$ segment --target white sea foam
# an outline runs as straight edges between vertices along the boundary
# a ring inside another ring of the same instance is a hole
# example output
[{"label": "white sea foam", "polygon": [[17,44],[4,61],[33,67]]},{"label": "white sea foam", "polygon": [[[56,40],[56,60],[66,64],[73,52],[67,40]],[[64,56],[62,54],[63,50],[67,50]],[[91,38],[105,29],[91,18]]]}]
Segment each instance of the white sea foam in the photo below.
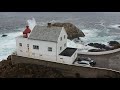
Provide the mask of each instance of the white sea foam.
[{"label": "white sea foam", "polygon": [[[7,33],[8,36],[6,37],[0,37],[0,60],[6,59],[8,55],[9,55],[15,50],[16,46],[15,37],[16,37],[22,34],[21,32],[15,32],[13,33]],[[1,36],[1,35],[0,34],[0,36]]]},{"label": "white sea foam", "polygon": [[30,29],[31,29],[32,31],[35,26],[37,24],[35,19],[33,18],[28,20],[27,21],[28,24]]},{"label": "white sea foam", "polygon": [[67,47],[75,48],[79,48],[77,49],[80,50],[82,52],[86,52],[90,49],[95,49],[95,48],[90,46],[78,43],[75,43],[75,42],[68,39],[67,40]]},{"label": "white sea foam", "polygon": [[120,29],[120,28],[119,28],[120,24],[113,24],[115,25],[111,25],[107,27],[111,28]]}]

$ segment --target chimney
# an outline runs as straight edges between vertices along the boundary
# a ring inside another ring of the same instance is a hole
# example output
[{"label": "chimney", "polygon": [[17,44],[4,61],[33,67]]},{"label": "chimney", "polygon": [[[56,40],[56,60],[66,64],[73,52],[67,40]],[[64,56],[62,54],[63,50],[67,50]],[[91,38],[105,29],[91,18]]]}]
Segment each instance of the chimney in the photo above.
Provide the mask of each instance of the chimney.
[{"label": "chimney", "polygon": [[52,24],[50,23],[48,23],[48,27],[51,27]]}]

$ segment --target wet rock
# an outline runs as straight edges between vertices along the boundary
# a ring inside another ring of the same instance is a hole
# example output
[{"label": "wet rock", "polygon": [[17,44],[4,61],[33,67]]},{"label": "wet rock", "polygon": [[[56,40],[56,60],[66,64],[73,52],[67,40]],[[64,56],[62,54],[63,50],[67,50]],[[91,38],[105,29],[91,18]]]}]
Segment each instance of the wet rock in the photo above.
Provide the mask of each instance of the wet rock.
[{"label": "wet rock", "polygon": [[73,40],[75,38],[84,37],[85,35],[83,32],[74,25],[70,23],[55,23],[51,24],[51,26],[64,27],[67,33],[68,37],[68,39]]},{"label": "wet rock", "polygon": [[97,43],[90,43],[87,45],[92,46],[96,48],[105,49],[106,45]]},{"label": "wet rock", "polygon": [[120,45],[120,43],[116,41],[110,41],[108,42],[110,46],[119,45]]},{"label": "wet rock", "polygon": [[90,43],[87,45],[97,48],[104,50],[113,50],[113,47],[102,44],[96,43]]},{"label": "wet rock", "polygon": [[11,56],[10,54],[7,58],[7,60],[11,60]]},{"label": "wet rock", "polygon": [[120,48],[120,43],[116,41],[112,41],[108,42],[110,46],[114,47],[113,48],[113,49],[117,49]]},{"label": "wet rock", "polygon": [[92,49],[88,50],[88,52],[97,52],[106,51],[103,49]]},{"label": "wet rock", "polygon": [[4,34],[0,37],[5,37],[8,36]]}]

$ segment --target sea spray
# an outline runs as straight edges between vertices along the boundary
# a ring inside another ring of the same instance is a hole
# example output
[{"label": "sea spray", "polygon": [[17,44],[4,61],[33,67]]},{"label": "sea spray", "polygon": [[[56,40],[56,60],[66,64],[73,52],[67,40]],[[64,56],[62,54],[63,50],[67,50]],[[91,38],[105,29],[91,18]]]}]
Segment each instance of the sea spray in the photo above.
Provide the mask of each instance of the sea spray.
[{"label": "sea spray", "polygon": [[33,17],[32,19],[27,20],[28,25],[31,30],[34,30],[32,29],[36,26],[34,25],[37,25],[36,21]]}]

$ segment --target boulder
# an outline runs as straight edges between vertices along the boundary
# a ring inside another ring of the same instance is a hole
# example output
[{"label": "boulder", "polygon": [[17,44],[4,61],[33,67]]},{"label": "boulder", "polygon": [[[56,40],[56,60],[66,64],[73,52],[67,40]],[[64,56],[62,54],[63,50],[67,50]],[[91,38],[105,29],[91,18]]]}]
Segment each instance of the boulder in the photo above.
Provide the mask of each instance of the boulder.
[{"label": "boulder", "polygon": [[90,43],[87,45],[92,46],[96,48],[105,49],[106,45],[97,43]]},{"label": "boulder", "polygon": [[51,24],[51,26],[64,27],[67,33],[68,37],[68,39],[73,40],[75,38],[84,37],[85,35],[83,32],[74,25],[70,23],[55,23]]},{"label": "boulder", "polygon": [[0,37],[5,37],[8,36],[4,34]]},{"label": "boulder", "polygon": [[113,48],[113,49],[117,49],[120,48],[120,43],[116,41],[112,41],[108,42],[110,46],[114,47]]},{"label": "boulder", "polygon": [[120,45],[120,43],[116,41],[110,41],[108,42],[110,46],[119,45]]},{"label": "boulder", "polygon": [[105,50],[113,50],[113,47],[108,46],[103,44],[95,43],[89,43],[88,45],[93,47]]},{"label": "boulder", "polygon": [[92,49],[88,50],[88,52],[97,52],[106,51],[103,49]]}]

